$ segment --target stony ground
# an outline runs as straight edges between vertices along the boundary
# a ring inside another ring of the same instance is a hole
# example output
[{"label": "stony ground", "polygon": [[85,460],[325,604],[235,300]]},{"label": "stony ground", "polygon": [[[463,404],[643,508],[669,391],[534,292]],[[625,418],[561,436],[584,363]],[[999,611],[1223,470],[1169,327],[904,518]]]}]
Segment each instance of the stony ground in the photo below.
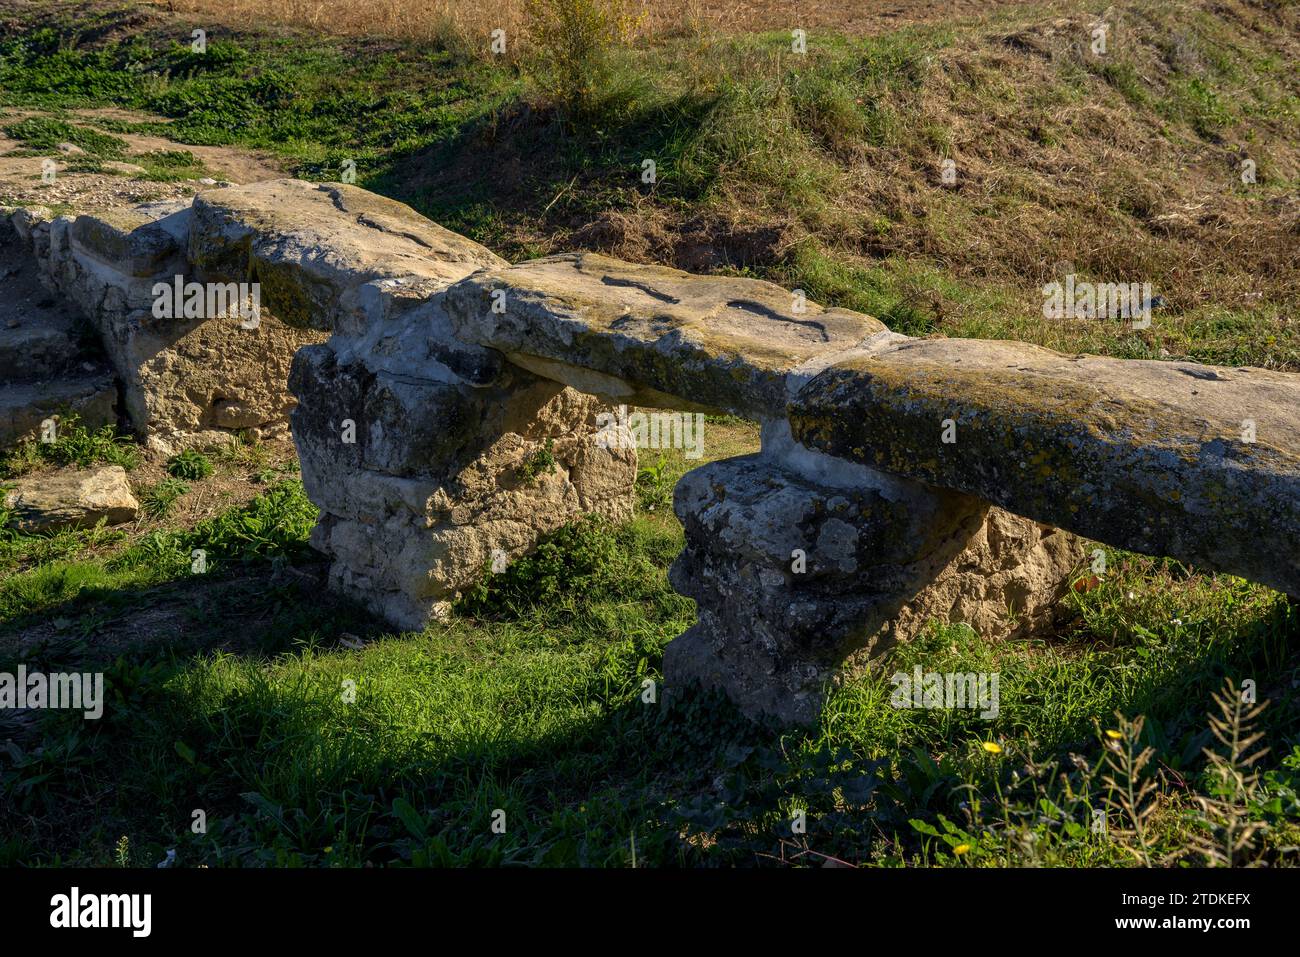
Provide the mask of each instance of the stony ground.
[{"label": "stony ground", "polygon": [[[149,169],[131,160],[181,148],[179,144],[163,137],[131,133],[117,134],[127,147],[122,159],[100,160],[69,141],[57,145],[53,156],[28,149],[23,142],[5,135],[4,126],[34,118],[57,119],[76,129],[95,131],[94,120],[110,120],[134,124],[166,123],[165,118],[117,108],[104,108],[52,111],[0,108],[0,200],[10,205],[42,205],[61,210],[88,210],[114,208],[190,195],[221,182],[240,183],[255,182],[284,175],[284,164],[266,152],[227,147],[190,145],[182,148],[193,157],[193,177],[167,182],[149,175]],[[43,163],[53,157],[56,167],[54,182],[43,181]]]}]

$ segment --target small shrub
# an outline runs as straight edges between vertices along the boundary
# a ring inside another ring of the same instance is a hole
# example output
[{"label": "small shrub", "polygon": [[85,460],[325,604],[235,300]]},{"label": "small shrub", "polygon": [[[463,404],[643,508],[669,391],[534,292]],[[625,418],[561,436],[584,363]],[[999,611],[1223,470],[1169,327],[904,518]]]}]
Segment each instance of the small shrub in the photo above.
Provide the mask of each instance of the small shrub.
[{"label": "small shrub", "polygon": [[555,470],[556,462],[553,452],[553,440],[548,438],[543,447],[536,450],[520,465],[518,472],[523,479],[530,481],[543,474],[552,474]]},{"label": "small shrub", "polygon": [[458,608],[465,613],[482,616],[493,616],[510,609],[542,606],[568,595],[589,595],[606,591],[614,585],[623,563],[615,531],[605,519],[590,515],[563,527],[540,541],[534,552],[513,562],[505,571],[498,574],[487,573],[480,582],[463,597]]},{"label": "small shrub", "polygon": [[610,50],[629,36],[636,22],[626,14],[623,0],[526,0],[526,19],[528,35],[535,49],[533,76],[539,87],[574,116],[587,114],[610,77]]},{"label": "small shrub", "polygon": [[301,483],[294,480],[286,480],[278,483],[262,495],[240,508],[230,510],[200,524],[182,538],[185,554],[199,547],[207,552],[209,558],[244,561],[282,556],[292,557],[306,553],[308,539],[317,517],[317,508],[307,497]]},{"label": "small shrub", "polygon": [[171,457],[167,463],[167,472],[175,478],[196,481],[209,477],[213,472],[213,465],[206,456],[194,449],[188,449]]}]

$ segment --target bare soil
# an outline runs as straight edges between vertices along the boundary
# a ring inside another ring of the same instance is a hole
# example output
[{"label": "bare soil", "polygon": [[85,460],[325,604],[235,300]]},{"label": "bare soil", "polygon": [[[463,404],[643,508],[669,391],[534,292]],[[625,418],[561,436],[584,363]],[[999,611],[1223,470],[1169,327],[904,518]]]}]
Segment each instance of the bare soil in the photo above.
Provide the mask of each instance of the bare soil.
[{"label": "bare soil", "polygon": [[[54,183],[42,182],[43,156],[13,154],[24,152],[24,145],[0,132],[0,202],[12,205],[41,205],[85,210],[115,208],[191,195],[214,184],[197,181],[159,182],[135,177],[143,168],[131,162],[131,158],[166,150],[187,150],[213,174],[209,178],[224,183],[244,184],[286,176],[284,162],[271,153],[238,148],[178,144],[161,136],[126,133],[113,133],[129,145],[123,162],[106,162],[102,165],[115,172],[68,172],[68,164],[79,157],[69,154],[59,161]],[[70,110],[70,117],[59,116],[74,125],[92,126],[78,121],[109,118],[135,123],[167,123],[166,118],[115,108]],[[12,108],[0,110],[0,127],[29,117],[52,114],[37,110]]]}]

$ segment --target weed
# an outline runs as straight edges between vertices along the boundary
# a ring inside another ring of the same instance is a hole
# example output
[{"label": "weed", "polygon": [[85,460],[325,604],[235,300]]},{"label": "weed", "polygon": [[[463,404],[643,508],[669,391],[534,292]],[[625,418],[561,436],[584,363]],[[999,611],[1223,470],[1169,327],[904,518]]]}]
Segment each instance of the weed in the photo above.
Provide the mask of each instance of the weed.
[{"label": "weed", "polygon": [[1191,844],[1203,857],[1207,865],[1233,867],[1256,858],[1254,846],[1259,832],[1266,827],[1265,822],[1251,818],[1251,806],[1259,791],[1259,773],[1253,768],[1268,750],[1257,746],[1265,735],[1253,726],[1268,703],[1245,704],[1243,691],[1226,678],[1224,687],[1212,697],[1219,713],[1210,715],[1211,732],[1224,750],[1207,748],[1206,789],[1194,799],[1202,814],[1193,816],[1191,824],[1196,830]]},{"label": "weed", "polygon": [[81,424],[74,413],[56,418],[53,441],[27,440],[8,452],[0,461],[0,477],[17,477],[43,464],[84,468],[99,464],[118,465],[128,470],[134,469],[140,462],[140,448],[128,437],[119,434],[113,426],[106,425],[91,431]]},{"label": "weed", "polygon": [[168,459],[166,467],[168,474],[175,478],[196,481],[204,479],[212,475],[214,468],[211,462],[206,456],[194,449],[186,449]]},{"label": "weed", "polygon": [[548,437],[542,447],[535,450],[524,460],[518,468],[518,473],[523,480],[531,481],[544,474],[553,474],[556,468],[556,462],[553,452],[554,441]]},{"label": "weed", "polygon": [[146,490],[141,496],[141,504],[146,513],[151,517],[157,519],[165,518],[169,514],[175,503],[180,497],[190,491],[190,485],[174,477],[169,477],[161,480]]},{"label": "weed", "polygon": [[639,464],[636,481],[639,509],[648,512],[669,508],[672,503],[673,491],[678,477],[670,466],[668,457],[661,453],[653,464]]}]

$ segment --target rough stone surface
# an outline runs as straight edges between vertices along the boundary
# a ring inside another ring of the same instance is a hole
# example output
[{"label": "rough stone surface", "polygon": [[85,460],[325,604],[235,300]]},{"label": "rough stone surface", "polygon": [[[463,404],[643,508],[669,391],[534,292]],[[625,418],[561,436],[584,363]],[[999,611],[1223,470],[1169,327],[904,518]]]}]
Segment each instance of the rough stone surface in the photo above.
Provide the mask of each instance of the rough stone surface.
[{"label": "rough stone surface", "polygon": [[103,519],[111,526],[134,520],[140,506],[131,491],[125,470],[119,466],[105,466],[89,470],[70,470],[42,474],[6,483],[5,504],[12,511],[11,524],[25,531],[53,531],[66,528],[93,526]]},{"label": "rough stone surface", "polygon": [[[846,657],[859,649],[875,655],[922,629],[932,616],[967,622],[991,638],[1004,637],[1046,616],[1081,549],[1071,536],[1044,536],[1034,524],[992,508],[977,499],[883,476],[853,488],[818,485],[758,454],[715,462],[686,474],[677,486],[673,505],[686,533],[686,547],[669,572],[673,587],[697,601],[699,622],[665,649],[665,682],[671,690],[695,682],[722,690],[748,715],[768,714],[789,722],[809,723],[819,714],[825,689]],[[1019,620],[1008,618],[1006,600],[1019,605]],[[989,579],[980,564],[988,561],[996,573]]]},{"label": "rough stone surface", "polygon": [[[844,458],[978,496],[1014,512],[1125,549],[1177,558],[1204,568],[1237,574],[1296,595],[1300,587],[1300,376],[1257,369],[1211,367],[1185,362],[1134,361],[1064,355],[1021,343],[953,339],[908,341],[839,362],[807,384],[790,405],[793,436],[805,445]],[[942,442],[945,419],[955,423],[955,442]],[[1243,431],[1253,426],[1255,442],[1243,441]]]},{"label": "rough stone surface", "polygon": [[263,304],[288,325],[356,335],[367,314],[360,299],[363,285],[388,278],[437,290],[477,269],[504,266],[505,261],[478,244],[438,226],[405,205],[351,185],[309,183],[296,180],[273,180],[202,193],[194,201],[195,226],[190,233],[189,258],[200,275],[261,282]]},{"label": "rough stone surface", "polygon": [[786,375],[886,332],[884,325],[869,316],[806,302],[799,306],[791,292],[769,283],[751,279],[697,276],[669,268],[629,264],[606,256],[586,253],[556,256],[475,273],[449,290],[447,308],[459,337],[502,351],[511,361],[542,375],[617,402],[691,409],[718,409],[756,419],[782,416],[787,400]]},{"label": "rough stone surface", "polygon": [[0,389],[0,446],[7,446],[40,436],[42,423],[48,419],[60,420],[66,412],[74,413],[81,424],[93,430],[116,422],[115,403],[117,395],[112,375],[103,371],[45,382],[11,384]]},{"label": "rough stone surface", "polygon": [[43,285],[29,248],[13,226],[13,217],[0,213],[0,447],[38,436],[43,421],[74,412],[87,427],[94,428],[115,422],[116,389],[90,326],[76,309],[59,300]]},{"label": "rough stone surface", "polygon": [[[299,403],[291,418],[307,493],[322,510],[312,544],[332,558],[331,583],[398,625],[416,630],[444,614],[459,593],[479,580],[493,562],[504,563],[527,552],[542,535],[588,512],[619,520],[631,515],[636,466],[635,450],[599,447],[594,418],[604,407],[597,400],[505,362],[498,352],[460,341],[452,333],[445,309],[445,286],[489,262],[500,263],[490,253],[394,204],[375,208],[360,190],[342,189],[343,211],[326,191],[310,190],[305,201],[323,203],[311,216],[321,255],[308,255],[290,242],[253,244],[258,263],[274,261],[286,287],[297,285],[303,301],[325,286],[336,303],[330,341],[300,350],[293,365],[289,386]],[[354,442],[343,442],[345,422],[352,422]]]},{"label": "rough stone surface", "polygon": [[[331,346],[304,349],[295,361],[291,386],[300,401],[292,419],[306,490],[321,512],[312,545],[332,557],[331,582],[399,626],[416,629],[443,615],[461,590],[478,581],[495,559],[505,562],[525,554],[540,536],[586,512],[620,520],[630,517],[636,466],[635,450],[602,448],[596,443],[595,415],[604,408],[593,398],[505,366],[492,382],[478,386],[437,380],[427,368],[423,379],[372,370],[363,361],[342,359]],[[356,423],[356,443],[343,443],[344,420]]]},{"label": "rough stone surface", "polygon": [[995,506],[990,508],[983,523],[967,542],[965,548],[928,585],[905,604],[894,619],[884,627],[893,642],[910,640],[933,621],[969,625],[982,639],[996,641],[1042,633],[1054,620],[1058,602],[1067,588],[1069,576],[1086,557],[1086,542],[1073,534],[1017,516]]},{"label": "rough stone surface", "polygon": [[320,333],[288,327],[269,311],[263,309],[256,325],[223,316],[183,319],[155,317],[155,284],[197,281],[185,258],[194,219],[187,199],[78,216],[46,218],[41,211],[21,210],[9,216],[15,230],[31,247],[45,283],[84,312],[98,334],[122,392],[123,413],[133,429],[154,448],[166,454],[184,446],[225,442],[236,429],[264,438],[285,434],[293,401],[286,388],[290,361],[298,347],[325,338]]}]

